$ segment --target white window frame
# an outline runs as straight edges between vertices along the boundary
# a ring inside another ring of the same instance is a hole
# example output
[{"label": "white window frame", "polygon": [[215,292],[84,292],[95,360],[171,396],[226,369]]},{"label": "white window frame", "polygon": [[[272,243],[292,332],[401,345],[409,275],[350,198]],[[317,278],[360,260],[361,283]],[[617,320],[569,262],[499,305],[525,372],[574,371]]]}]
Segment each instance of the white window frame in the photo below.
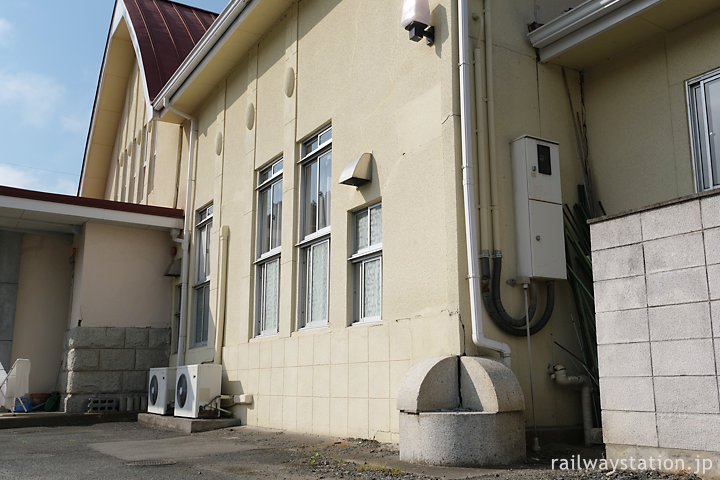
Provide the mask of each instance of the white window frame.
[{"label": "white window frame", "polygon": [[[331,256],[330,239],[331,228],[329,215],[326,226],[319,228],[319,219],[320,215],[316,214],[314,227],[315,231],[306,234],[307,213],[306,208],[306,200],[308,193],[305,186],[306,167],[314,162],[318,164],[318,180],[315,187],[319,190],[319,159],[326,154],[332,152],[332,125],[323,128],[304,141],[302,145],[302,156],[299,162],[301,187],[300,207],[301,211],[300,232],[300,241],[297,245],[300,249],[300,276],[298,284],[298,329],[307,329],[327,327],[329,320],[330,254]],[[313,320],[311,308],[313,300],[309,286],[312,282],[313,274],[312,261],[315,251],[323,245],[327,245],[327,272],[326,287],[324,295],[326,318]],[[332,177],[332,158],[331,160],[330,177]],[[326,200],[329,208],[330,201]]]},{"label": "white window frame", "polygon": [[[193,311],[192,348],[203,347],[208,344],[210,311],[209,298],[211,268],[210,257],[210,249],[213,215],[213,205],[212,203],[196,211],[195,236],[195,283],[193,287]],[[208,299],[208,303],[204,307],[200,318],[198,318],[198,301]],[[198,321],[202,322],[198,328]],[[197,337],[200,331],[200,338]]]},{"label": "white window frame", "polygon": [[[696,193],[720,187],[720,151],[714,153],[711,141],[711,136],[720,135],[720,131],[710,132],[708,105],[705,86],[711,82],[720,81],[720,68],[686,81],[686,88],[689,125],[695,187]],[[716,128],[720,130],[720,124]],[[713,175],[713,163],[715,172]]]},{"label": "white window frame", "polygon": [[[383,286],[382,275],[383,264],[382,259],[382,236],[379,243],[371,243],[372,236],[371,225],[371,215],[373,210],[380,209],[380,221],[382,226],[382,203],[378,202],[353,212],[352,218],[354,253],[348,260],[351,264],[352,271],[353,293],[353,323],[358,324],[378,322],[382,320],[382,314],[369,316],[365,314],[365,305],[363,304],[364,292],[364,283],[365,267],[367,263],[378,260],[380,261],[380,275],[379,294],[382,313],[382,290]],[[368,223],[366,246],[361,249],[358,234],[358,218],[361,213],[367,213]]]},{"label": "white window frame", "polygon": [[[261,241],[262,237],[261,196],[264,192],[269,192],[268,201],[272,206],[274,198],[274,187],[280,183],[280,195],[282,196],[283,160],[280,156],[258,172],[256,225],[257,231],[257,258],[255,262],[256,274],[256,292],[255,296],[256,306],[255,336],[270,336],[278,334],[279,322],[279,311],[276,319],[274,328],[267,328],[267,323],[265,303],[267,284],[267,268],[273,263],[278,262],[278,281],[276,295],[278,306],[280,298],[280,265],[281,241],[279,237],[277,245],[273,246],[273,222],[280,222],[277,226],[278,236],[282,236],[282,197],[280,203],[280,219],[271,217],[271,224],[269,230],[269,247],[265,251]],[[261,179],[265,173],[267,178]]]}]

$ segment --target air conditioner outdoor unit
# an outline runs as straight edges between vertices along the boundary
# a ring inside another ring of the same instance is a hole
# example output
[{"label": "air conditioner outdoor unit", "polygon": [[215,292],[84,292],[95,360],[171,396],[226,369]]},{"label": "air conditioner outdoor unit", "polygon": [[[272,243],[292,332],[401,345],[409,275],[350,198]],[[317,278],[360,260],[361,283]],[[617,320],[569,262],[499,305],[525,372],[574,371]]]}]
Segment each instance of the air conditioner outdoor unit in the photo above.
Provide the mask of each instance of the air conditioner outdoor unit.
[{"label": "air conditioner outdoor unit", "polygon": [[149,370],[148,387],[148,413],[163,415],[167,415],[169,405],[173,402],[174,398],[175,378],[176,367],[164,367],[162,368],[152,368]]},{"label": "air conditioner outdoor unit", "polygon": [[177,368],[176,376],[175,403],[174,417],[198,418],[201,406],[205,406],[209,403],[221,393],[221,378],[222,366],[218,364],[201,364],[197,365],[188,365]]}]

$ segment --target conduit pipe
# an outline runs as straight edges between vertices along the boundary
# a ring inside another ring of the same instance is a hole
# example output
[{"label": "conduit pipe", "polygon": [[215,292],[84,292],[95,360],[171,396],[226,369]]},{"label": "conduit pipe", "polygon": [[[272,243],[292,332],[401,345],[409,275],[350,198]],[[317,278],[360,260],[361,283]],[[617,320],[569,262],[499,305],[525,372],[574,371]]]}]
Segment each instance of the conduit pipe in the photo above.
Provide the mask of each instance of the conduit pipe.
[{"label": "conduit pipe", "polygon": [[185,361],[185,354],[187,322],[189,279],[189,250],[192,220],[192,197],[195,186],[194,151],[198,132],[197,119],[171,106],[165,98],[163,105],[164,108],[190,121],[190,132],[188,142],[188,151],[186,197],[184,216],[184,224],[182,244],[181,281],[181,295],[180,316],[178,336],[177,365],[179,367],[184,365]]},{"label": "conduit pipe", "polygon": [[583,422],[584,441],[586,446],[590,446],[592,442],[592,430],[593,424],[591,406],[591,382],[589,377],[582,375],[568,375],[565,365],[560,364],[555,364],[550,375],[551,380],[555,381],[559,386],[573,388],[580,388],[581,394],[581,399]]},{"label": "conduit pipe", "polygon": [[[534,318],[537,307],[537,287],[530,283],[530,303],[526,318],[514,318],[506,312],[501,299],[501,285],[502,255],[500,233],[500,204],[498,182],[499,170],[497,161],[495,130],[493,49],[491,0],[484,0],[483,11],[484,49],[475,48],[475,76],[479,91],[476,97],[477,132],[479,175],[481,183],[480,201],[481,241],[481,287],[483,302],[490,316],[496,325],[507,333],[518,336],[525,336],[525,324]],[[546,306],[538,321],[533,321],[529,333],[534,334],[547,324],[554,308],[554,284],[550,281],[547,285]],[[490,264],[492,255],[492,270]]]},{"label": "conduit pipe", "polygon": [[219,257],[220,268],[218,274],[218,295],[216,312],[217,318],[215,333],[215,345],[214,364],[222,364],[222,350],[224,330],[226,291],[227,269],[227,260],[229,233],[229,226],[225,225],[221,227],[219,243]]},{"label": "conduit pipe", "polygon": [[501,256],[499,200],[499,190],[497,181],[498,173],[495,134],[494,88],[493,50],[491,10],[492,0],[484,0],[484,36],[485,58],[485,80],[487,111],[487,127],[489,160],[488,164],[489,170],[490,194],[491,199],[490,210],[492,222],[492,230],[493,248],[495,256]]},{"label": "conduit pipe", "polygon": [[472,165],[472,128],[470,114],[470,80],[468,16],[467,0],[458,0],[460,97],[461,150],[466,239],[468,264],[468,276],[470,299],[472,334],[473,343],[480,348],[493,351],[499,353],[505,362],[509,365],[511,352],[507,344],[489,339],[483,334],[481,291],[479,261],[477,246],[477,218],[473,166]]}]

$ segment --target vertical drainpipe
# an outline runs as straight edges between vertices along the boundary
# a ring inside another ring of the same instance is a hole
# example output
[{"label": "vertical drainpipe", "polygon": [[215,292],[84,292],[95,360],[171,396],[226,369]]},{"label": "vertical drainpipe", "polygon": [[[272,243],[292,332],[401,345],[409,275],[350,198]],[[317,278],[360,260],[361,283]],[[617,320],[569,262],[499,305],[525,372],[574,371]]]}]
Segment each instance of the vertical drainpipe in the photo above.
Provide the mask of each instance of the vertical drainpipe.
[{"label": "vertical drainpipe", "polygon": [[182,247],[181,292],[180,319],[178,331],[178,340],[177,367],[183,366],[185,361],[185,351],[187,324],[187,320],[189,289],[189,259],[190,255],[189,251],[192,220],[193,216],[192,211],[192,192],[194,192],[195,178],[194,171],[194,151],[198,130],[196,118],[178,110],[170,105],[166,98],[163,102],[163,107],[190,121],[190,132],[188,142],[187,180]]},{"label": "vertical drainpipe", "polygon": [[483,335],[483,323],[478,250],[477,217],[473,168],[472,135],[472,129],[470,115],[470,72],[469,49],[468,14],[467,0],[458,0],[460,94],[461,110],[460,114],[462,165],[465,223],[468,264],[468,276],[470,299],[472,334],[473,343],[482,349],[494,351],[500,354],[504,363],[509,365],[511,352],[507,344],[489,339]]},{"label": "vertical drainpipe", "polygon": [[229,234],[229,226],[223,225],[220,230],[219,247],[218,295],[216,314],[215,345],[214,364],[222,364],[222,352],[225,317],[226,288],[227,270],[227,258]]}]

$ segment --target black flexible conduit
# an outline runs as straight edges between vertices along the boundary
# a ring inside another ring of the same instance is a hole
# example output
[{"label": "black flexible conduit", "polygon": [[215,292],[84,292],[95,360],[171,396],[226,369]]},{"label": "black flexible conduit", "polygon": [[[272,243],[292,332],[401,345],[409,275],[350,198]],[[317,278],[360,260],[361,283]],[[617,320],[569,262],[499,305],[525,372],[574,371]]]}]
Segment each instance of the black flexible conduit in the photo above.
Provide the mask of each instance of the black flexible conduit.
[{"label": "black flexible conduit", "polygon": [[[481,258],[481,292],[485,307],[494,323],[503,331],[514,336],[523,336],[527,334],[525,317],[519,318],[514,318],[505,311],[500,294],[500,281],[502,266],[502,255],[496,255],[493,259],[492,275],[490,271],[490,262],[487,256]],[[546,304],[543,312],[539,319],[535,320],[535,315],[537,308],[537,287],[531,283],[529,288],[530,292],[530,303],[528,309],[528,315],[530,319],[530,334],[532,335],[540,331],[548,323],[554,308],[554,282],[548,280],[546,288]]]}]

